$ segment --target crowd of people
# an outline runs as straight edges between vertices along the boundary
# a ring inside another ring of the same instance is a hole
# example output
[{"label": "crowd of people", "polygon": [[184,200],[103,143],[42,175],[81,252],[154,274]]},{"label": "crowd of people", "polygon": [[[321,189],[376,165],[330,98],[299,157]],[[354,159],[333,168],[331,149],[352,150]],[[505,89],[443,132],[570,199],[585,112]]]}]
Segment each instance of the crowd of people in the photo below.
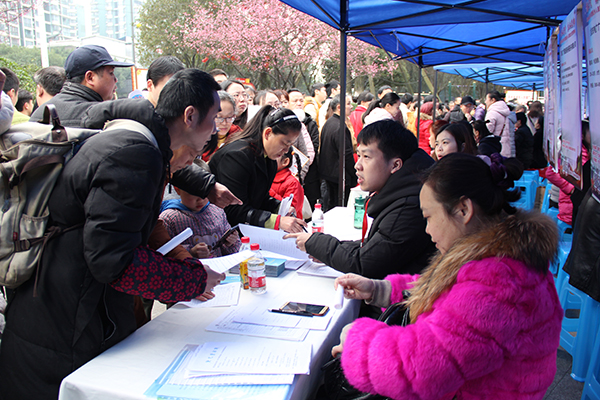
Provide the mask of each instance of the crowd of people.
[{"label": "crowd of people", "polygon": [[[365,91],[354,97],[340,92],[340,82],[314,83],[307,94],[298,88],[258,90],[219,69],[207,72],[185,67],[175,56],[158,57],[149,67],[142,99],[114,99],[116,84],[114,69],[131,65],[114,61],[104,47],[87,45],[72,51],[63,68],[47,67],[35,73],[36,96],[20,91],[18,77],[6,67],[0,121],[6,129],[7,109],[16,108],[10,123],[41,120],[45,104],[54,104],[64,126],[102,129],[109,120],[134,119],[145,128],[123,125],[88,138],[63,170],[49,201],[51,225],[72,229],[47,243],[41,264],[35,297],[33,279],[7,293],[6,325],[0,345],[0,399],[56,399],[62,378],[133,332],[149,319],[153,300],[169,303],[197,298],[205,301],[215,296],[211,289],[225,278],[197,260],[238,252],[241,238],[234,233],[219,248],[212,248],[222,234],[238,223],[285,231],[301,250],[344,274],[334,282],[344,288],[346,297],[363,300],[359,319],[343,330],[340,344],[333,349],[350,384],[362,391],[392,398],[541,398],[553,380],[562,312],[548,265],[556,253],[559,235],[551,220],[537,213],[520,212],[510,205],[521,193],[511,189],[525,169],[540,169],[549,179],[562,180],[548,168],[542,149],[543,107],[538,101],[525,106],[509,103],[495,90],[477,103],[470,95],[444,103],[430,95],[420,99],[384,85],[375,94]],[[365,221],[361,240],[345,241],[308,229],[313,207],[320,201],[325,211],[339,205],[341,187],[345,200],[354,186],[369,193],[364,214],[374,219],[369,230]],[[407,306],[407,326],[391,326],[376,320],[383,309],[401,301]],[[192,227],[193,236],[164,256],[155,251],[186,227]],[[280,203],[293,193],[293,205],[285,216],[279,214]],[[345,159],[344,182],[339,182],[341,156]],[[562,184],[563,197],[572,195],[575,189]],[[139,133],[149,129],[154,141]]]}]

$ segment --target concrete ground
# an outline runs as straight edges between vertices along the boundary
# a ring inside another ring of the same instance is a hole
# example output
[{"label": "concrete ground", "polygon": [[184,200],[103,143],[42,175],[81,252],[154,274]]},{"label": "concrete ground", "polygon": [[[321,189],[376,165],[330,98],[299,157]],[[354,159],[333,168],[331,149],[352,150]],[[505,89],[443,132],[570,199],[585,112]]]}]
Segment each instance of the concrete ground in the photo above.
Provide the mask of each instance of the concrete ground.
[{"label": "concrete ground", "polygon": [[566,351],[561,348],[557,352],[557,372],[554,381],[544,397],[544,400],[581,400],[584,383],[576,381],[570,376],[572,365],[572,357]]}]

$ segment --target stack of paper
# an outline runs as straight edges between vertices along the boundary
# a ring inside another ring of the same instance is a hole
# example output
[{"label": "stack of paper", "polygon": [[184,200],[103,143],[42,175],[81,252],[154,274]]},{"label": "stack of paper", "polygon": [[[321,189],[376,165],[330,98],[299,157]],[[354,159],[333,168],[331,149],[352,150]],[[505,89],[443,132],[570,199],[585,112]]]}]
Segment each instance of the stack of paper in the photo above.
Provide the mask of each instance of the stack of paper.
[{"label": "stack of paper", "polygon": [[[163,398],[221,400],[226,393],[230,399],[233,393],[236,398],[264,400],[285,398],[296,374],[308,374],[312,351],[311,346],[301,344],[280,346],[276,345],[251,346],[243,342],[211,342],[198,345],[186,345],[177,357],[144,394],[153,398]],[[248,375],[246,371],[253,371]]]}]

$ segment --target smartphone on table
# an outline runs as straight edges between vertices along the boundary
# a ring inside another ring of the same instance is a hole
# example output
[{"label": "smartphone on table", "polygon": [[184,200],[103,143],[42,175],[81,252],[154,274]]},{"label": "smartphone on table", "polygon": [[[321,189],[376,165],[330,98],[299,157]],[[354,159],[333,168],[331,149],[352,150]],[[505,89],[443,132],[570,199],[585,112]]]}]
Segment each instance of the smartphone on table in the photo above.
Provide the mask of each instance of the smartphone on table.
[{"label": "smartphone on table", "polygon": [[287,302],[277,310],[282,313],[286,313],[298,315],[313,316],[324,316],[328,312],[329,308],[328,306],[311,304],[306,303],[292,302]]}]

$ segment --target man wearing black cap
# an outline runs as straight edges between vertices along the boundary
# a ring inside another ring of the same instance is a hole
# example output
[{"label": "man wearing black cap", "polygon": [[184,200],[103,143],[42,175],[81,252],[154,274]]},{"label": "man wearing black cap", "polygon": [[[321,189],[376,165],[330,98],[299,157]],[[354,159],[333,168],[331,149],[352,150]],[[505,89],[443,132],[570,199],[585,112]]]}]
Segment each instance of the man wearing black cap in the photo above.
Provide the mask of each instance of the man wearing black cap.
[{"label": "man wearing black cap", "polygon": [[460,109],[469,123],[471,123],[475,120],[474,115],[475,106],[475,102],[471,96],[464,96],[461,101],[460,105]]},{"label": "man wearing black cap", "polygon": [[460,97],[456,98],[454,104],[455,104],[451,111],[447,113],[444,119],[450,123],[453,123],[462,121],[466,118],[462,110],[462,100],[466,100],[470,99],[470,96],[465,96],[461,101]]},{"label": "man wearing black cap", "polygon": [[[65,62],[65,69],[67,77],[67,82],[60,93],[47,103],[55,105],[62,124],[66,126],[81,126],[81,119],[85,110],[95,103],[112,99],[116,88],[117,79],[114,73],[114,67],[129,67],[134,64],[114,61],[104,47],[95,45],[86,45],[78,48],[69,54]],[[32,115],[30,121],[42,120],[44,107],[39,107]]]}]

